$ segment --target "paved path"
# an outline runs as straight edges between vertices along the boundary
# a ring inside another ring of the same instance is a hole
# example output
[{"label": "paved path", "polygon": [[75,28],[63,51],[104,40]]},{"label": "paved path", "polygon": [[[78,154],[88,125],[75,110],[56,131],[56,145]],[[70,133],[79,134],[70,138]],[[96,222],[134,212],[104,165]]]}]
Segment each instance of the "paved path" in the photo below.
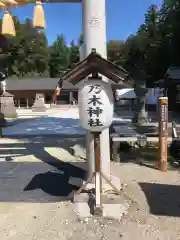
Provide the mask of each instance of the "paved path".
[{"label": "paved path", "polygon": [[[8,134],[14,132],[14,138],[0,138],[0,240],[62,240],[110,240],[113,235],[113,240],[145,240],[180,240],[180,227],[179,223],[180,213],[180,203],[179,199],[180,189],[180,175],[178,171],[169,171],[166,173],[162,173],[150,168],[143,167],[132,163],[120,164],[111,163],[111,170],[113,174],[121,178],[122,182],[128,186],[122,192],[132,200],[132,204],[127,215],[120,222],[112,220],[95,218],[91,219],[80,219],[75,211],[74,205],[69,201],[72,190],[75,190],[74,181],[78,179],[83,179],[85,166],[83,160],[75,157],[69,152],[69,148],[75,144],[84,144],[83,138],[75,138],[70,134],[65,137],[61,138],[57,135],[52,136],[40,136],[40,134],[47,132],[49,128],[53,129],[64,119],[78,120],[76,111],[66,111],[66,117],[62,109],[56,114],[40,118],[36,120],[29,120],[23,126],[23,123],[3,130]],[[31,126],[32,131],[39,132],[39,136],[33,136],[24,138],[23,131],[25,131]],[[45,120],[47,129],[38,129],[38,125]],[[5,161],[5,156],[13,156],[14,161],[10,162]],[[67,131],[72,131],[72,124],[68,124]],[[15,138],[19,133],[19,130],[23,138]],[[75,128],[77,131],[77,124]]]},{"label": "paved path", "polygon": [[[3,131],[3,136],[21,136],[46,135],[60,135],[58,134],[67,135],[80,134],[84,134],[85,132],[80,125],[79,119],[78,110],[77,108],[69,108],[67,109],[49,110],[45,113],[44,114],[43,112],[44,116],[40,115],[16,125],[4,128]],[[26,110],[22,111],[21,109],[21,115],[24,114],[30,115],[31,113],[33,117],[33,115],[30,110]]]},{"label": "paved path", "polygon": [[[24,118],[25,115],[28,120],[16,125],[8,127],[3,129],[3,136],[18,136],[49,135],[58,135],[85,134],[85,132],[80,125],[78,110],[79,109],[74,107],[72,108],[64,108],[57,109],[50,109],[44,113],[34,113],[29,109],[22,109],[18,110],[19,118]],[[135,132],[130,124],[131,119],[122,118],[115,114],[114,117],[114,122],[118,122],[121,126],[122,134],[124,133],[133,135]]]}]

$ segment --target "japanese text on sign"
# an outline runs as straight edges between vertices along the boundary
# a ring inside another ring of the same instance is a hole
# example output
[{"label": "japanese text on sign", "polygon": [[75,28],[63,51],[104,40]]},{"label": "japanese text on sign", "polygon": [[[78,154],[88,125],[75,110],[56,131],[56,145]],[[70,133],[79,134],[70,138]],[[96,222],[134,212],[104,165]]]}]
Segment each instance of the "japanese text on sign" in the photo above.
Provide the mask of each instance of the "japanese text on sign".
[{"label": "japanese text on sign", "polygon": [[103,126],[103,125],[99,118],[102,113],[103,113],[103,108],[102,110],[101,105],[103,105],[103,103],[99,94],[100,94],[102,90],[101,86],[96,84],[97,85],[90,85],[89,88],[89,92],[87,93],[93,93],[92,97],[88,99],[88,104],[89,108],[87,110],[89,118],[88,122],[89,126]]},{"label": "japanese text on sign", "polygon": [[113,114],[114,110],[113,105],[113,95],[111,85],[98,79],[92,79],[94,80],[87,81],[79,88],[78,97],[79,115],[81,124],[83,128],[89,131],[94,132],[100,132],[107,128],[111,125],[113,118]]},{"label": "japanese text on sign", "polygon": [[161,120],[162,122],[166,122],[167,121],[168,111],[168,106],[163,104],[161,107]]},{"label": "japanese text on sign", "polygon": [[166,141],[165,137],[162,137],[162,144],[161,149],[162,153],[161,160],[164,161],[165,161],[166,156],[166,152],[167,146],[166,145]]},{"label": "japanese text on sign", "polygon": [[167,171],[167,161],[168,139],[167,140],[168,134],[168,98],[166,97],[160,97],[159,100],[159,159],[158,166],[159,170],[164,171],[162,172]]},{"label": "japanese text on sign", "polygon": [[100,26],[100,22],[98,18],[96,17],[92,17],[88,22],[89,27],[94,27],[98,28]]}]

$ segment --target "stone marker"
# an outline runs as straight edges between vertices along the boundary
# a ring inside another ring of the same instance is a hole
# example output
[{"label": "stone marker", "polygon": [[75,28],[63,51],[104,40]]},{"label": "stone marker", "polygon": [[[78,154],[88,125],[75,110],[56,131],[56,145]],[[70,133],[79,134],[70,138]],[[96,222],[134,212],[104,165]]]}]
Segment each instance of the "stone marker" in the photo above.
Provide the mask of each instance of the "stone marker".
[{"label": "stone marker", "polygon": [[5,91],[5,93],[4,91],[0,97],[1,105],[1,111],[5,118],[16,118],[17,116],[16,109],[14,103],[14,95],[10,94],[10,93]]},{"label": "stone marker", "polygon": [[40,93],[38,93],[37,92],[35,101],[32,107],[32,111],[35,112],[45,112],[47,109],[45,105],[44,98],[44,94]]}]

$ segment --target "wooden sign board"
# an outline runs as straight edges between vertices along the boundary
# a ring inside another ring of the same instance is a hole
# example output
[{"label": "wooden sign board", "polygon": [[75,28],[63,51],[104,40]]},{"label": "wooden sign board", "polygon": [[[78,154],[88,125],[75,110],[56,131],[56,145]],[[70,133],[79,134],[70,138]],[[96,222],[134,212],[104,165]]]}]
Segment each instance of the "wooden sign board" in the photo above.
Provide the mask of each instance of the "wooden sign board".
[{"label": "wooden sign board", "polygon": [[164,172],[167,171],[167,167],[168,161],[167,162],[168,154],[168,98],[166,97],[160,97],[159,100],[158,104],[159,114],[159,156],[158,169]]}]

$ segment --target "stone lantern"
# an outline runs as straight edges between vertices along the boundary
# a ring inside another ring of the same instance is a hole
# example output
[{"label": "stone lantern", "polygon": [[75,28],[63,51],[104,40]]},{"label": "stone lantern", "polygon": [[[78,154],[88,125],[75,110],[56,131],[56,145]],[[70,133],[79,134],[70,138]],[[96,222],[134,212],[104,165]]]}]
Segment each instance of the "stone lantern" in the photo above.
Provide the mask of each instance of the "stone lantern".
[{"label": "stone lantern", "polygon": [[140,77],[141,78],[137,80],[134,87],[134,91],[136,95],[136,101],[135,112],[134,116],[132,120],[133,123],[138,124],[140,125],[148,122],[148,118],[147,113],[145,107],[145,98],[148,91],[148,88],[147,90],[146,86],[144,78],[143,80],[144,72],[141,71]]}]

